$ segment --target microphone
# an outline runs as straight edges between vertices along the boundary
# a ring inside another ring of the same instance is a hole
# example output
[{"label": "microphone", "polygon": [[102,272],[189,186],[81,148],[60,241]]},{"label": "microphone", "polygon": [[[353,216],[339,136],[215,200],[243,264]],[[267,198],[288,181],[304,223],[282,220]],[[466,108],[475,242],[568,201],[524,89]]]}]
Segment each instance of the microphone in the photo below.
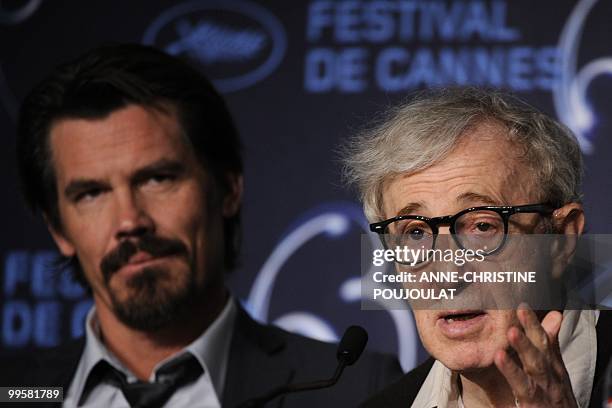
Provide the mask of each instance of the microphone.
[{"label": "microphone", "polygon": [[337,367],[332,377],[326,380],[289,384],[275,388],[262,396],[248,400],[238,406],[238,408],[258,408],[262,407],[268,402],[279,396],[286,394],[304,391],[321,389],[331,387],[337,383],[345,367],[353,364],[358,360],[366,346],[368,339],[368,335],[365,329],[359,326],[354,325],[347,328],[338,346],[336,355],[338,362]]}]

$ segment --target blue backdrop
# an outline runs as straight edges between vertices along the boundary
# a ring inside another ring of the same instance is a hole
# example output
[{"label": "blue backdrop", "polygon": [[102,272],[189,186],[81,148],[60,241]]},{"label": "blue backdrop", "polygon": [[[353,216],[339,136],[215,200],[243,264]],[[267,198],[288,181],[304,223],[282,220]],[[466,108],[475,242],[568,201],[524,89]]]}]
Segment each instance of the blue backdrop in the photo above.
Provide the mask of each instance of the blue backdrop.
[{"label": "blue backdrop", "polygon": [[265,1],[245,0],[191,1],[106,1],[102,2],[18,0],[0,3],[0,128],[2,132],[2,231],[0,235],[0,356],[19,348],[51,347],[83,331],[83,318],[90,305],[82,290],[65,275],[54,274],[48,267],[54,248],[41,220],[28,214],[18,193],[14,149],[15,117],[19,101],[31,87],[56,65],[96,45],[113,41],[146,43],[187,58],[209,75],[228,100],[244,142],[246,155],[243,258],[241,268],[230,276],[229,285],[256,317],[308,335],[329,340],[337,339],[348,324],[361,324],[370,331],[370,348],[398,353],[406,370],[424,357],[410,314],[405,311],[360,311],[359,280],[360,235],[365,232],[365,219],[353,196],[342,184],[335,150],[341,140],[366,124],[373,115],[418,88],[458,83],[497,86],[511,90],[570,126],[577,134],[586,159],[585,202],[590,233],[611,232],[612,174],[611,108],[612,104],[612,3],[604,0],[505,1],[501,0],[439,1]]}]

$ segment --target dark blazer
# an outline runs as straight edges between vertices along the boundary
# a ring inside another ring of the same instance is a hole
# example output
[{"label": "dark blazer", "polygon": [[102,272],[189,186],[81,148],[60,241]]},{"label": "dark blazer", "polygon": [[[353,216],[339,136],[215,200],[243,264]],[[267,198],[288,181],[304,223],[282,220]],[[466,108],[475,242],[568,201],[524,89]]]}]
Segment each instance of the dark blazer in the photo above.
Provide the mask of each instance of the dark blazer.
[{"label": "dark blazer", "polygon": [[[274,388],[288,383],[318,380],[331,377],[336,367],[336,345],[325,343],[290,333],[275,327],[260,324],[252,319],[243,309],[239,307],[230,349],[225,387],[222,399],[223,407],[233,408],[248,399],[260,396]],[[368,396],[401,377],[402,371],[395,357],[374,353],[365,353],[356,364],[347,368],[337,384],[329,389],[302,392],[278,398],[265,406],[269,408],[355,407]],[[81,338],[65,345],[26,357],[20,356],[0,367],[0,386],[62,386],[66,395],[85,346],[85,339]],[[38,403],[31,406],[41,408],[44,404]],[[27,405],[20,402],[20,408]],[[46,406],[59,406],[48,403]]]},{"label": "dark blazer", "polygon": [[[431,368],[435,360],[430,358],[421,365],[404,375],[401,379],[370,398],[360,406],[363,408],[409,408],[415,399]],[[589,408],[601,408],[603,404],[605,381],[605,372],[607,364],[611,363],[612,341],[612,311],[606,310],[602,310],[599,317],[596,328],[597,338],[597,352],[595,373]],[[421,407],[424,408],[435,408],[433,407]]]}]

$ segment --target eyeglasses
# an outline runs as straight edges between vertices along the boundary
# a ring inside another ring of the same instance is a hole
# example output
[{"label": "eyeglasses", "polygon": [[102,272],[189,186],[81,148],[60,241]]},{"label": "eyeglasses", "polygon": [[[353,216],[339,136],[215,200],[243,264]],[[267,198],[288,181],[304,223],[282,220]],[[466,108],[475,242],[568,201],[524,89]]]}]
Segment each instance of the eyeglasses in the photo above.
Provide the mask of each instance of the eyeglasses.
[{"label": "eyeglasses", "polygon": [[456,214],[432,218],[416,215],[406,215],[398,216],[379,222],[370,224],[370,230],[379,234],[385,249],[393,249],[397,247],[406,247],[410,249],[434,249],[440,225],[448,225],[451,234],[458,247],[465,250],[479,250],[485,257],[501,250],[507,238],[509,220],[512,215],[522,213],[537,213],[549,216],[556,208],[547,204],[531,204],[518,206],[481,206],[464,209]]}]

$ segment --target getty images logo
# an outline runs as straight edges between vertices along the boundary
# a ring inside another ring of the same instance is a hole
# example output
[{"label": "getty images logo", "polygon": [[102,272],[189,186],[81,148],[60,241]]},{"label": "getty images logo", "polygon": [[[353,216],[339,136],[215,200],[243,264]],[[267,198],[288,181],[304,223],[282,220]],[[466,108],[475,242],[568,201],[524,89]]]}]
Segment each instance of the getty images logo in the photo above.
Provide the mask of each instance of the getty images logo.
[{"label": "getty images logo", "polygon": [[221,92],[231,92],[251,86],[271,74],[278,66],[284,57],[287,43],[285,31],[281,23],[275,16],[259,5],[243,0],[224,0],[220,1],[194,1],[179,4],[165,11],[149,26],[144,35],[143,42],[148,45],[154,45],[173,55],[183,55],[204,71]]}]

